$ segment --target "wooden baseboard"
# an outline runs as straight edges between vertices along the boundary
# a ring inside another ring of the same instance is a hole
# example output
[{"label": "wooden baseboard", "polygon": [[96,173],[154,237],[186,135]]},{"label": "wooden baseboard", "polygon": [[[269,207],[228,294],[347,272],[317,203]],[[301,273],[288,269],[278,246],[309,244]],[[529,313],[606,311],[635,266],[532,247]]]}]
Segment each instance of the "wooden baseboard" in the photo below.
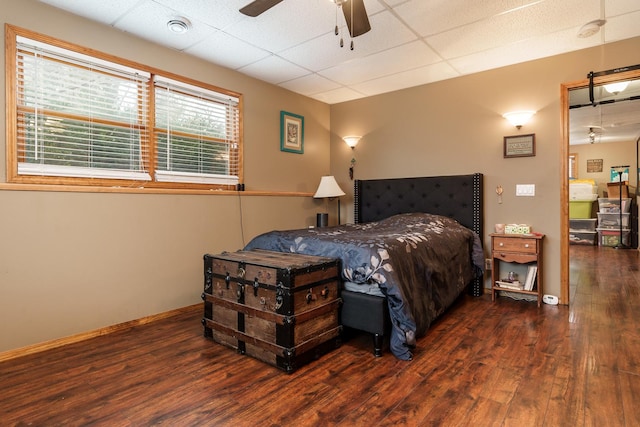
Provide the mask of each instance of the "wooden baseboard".
[{"label": "wooden baseboard", "polygon": [[196,304],[194,305],[185,307],[145,317],[114,325],[109,326],[91,331],[85,332],[71,336],[44,342],[0,353],[0,362],[45,351],[51,349],[116,332],[125,330],[180,314],[194,311],[202,309],[202,304]]}]

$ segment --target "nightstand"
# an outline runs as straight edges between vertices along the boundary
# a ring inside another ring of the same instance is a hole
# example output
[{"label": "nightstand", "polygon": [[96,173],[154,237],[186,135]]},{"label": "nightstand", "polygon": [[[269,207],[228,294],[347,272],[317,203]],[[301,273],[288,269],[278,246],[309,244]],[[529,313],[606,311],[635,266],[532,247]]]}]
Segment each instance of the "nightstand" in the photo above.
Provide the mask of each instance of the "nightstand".
[{"label": "nightstand", "polygon": [[[543,244],[544,234],[490,234],[491,240],[492,274],[491,285],[492,301],[495,301],[497,292],[503,291],[537,296],[537,303],[539,308],[541,306],[543,291]],[[536,280],[532,290],[506,288],[499,285],[496,282],[501,280],[500,273],[500,265],[502,262],[509,263],[528,264],[532,267],[537,267]]]}]

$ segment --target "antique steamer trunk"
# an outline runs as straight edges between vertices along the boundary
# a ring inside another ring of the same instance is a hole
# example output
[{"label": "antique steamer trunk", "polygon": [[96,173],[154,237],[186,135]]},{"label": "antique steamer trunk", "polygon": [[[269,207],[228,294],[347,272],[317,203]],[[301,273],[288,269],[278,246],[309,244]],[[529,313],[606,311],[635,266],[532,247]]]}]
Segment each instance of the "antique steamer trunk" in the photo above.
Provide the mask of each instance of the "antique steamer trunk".
[{"label": "antique steamer trunk", "polygon": [[302,365],[337,347],[340,343],[339,307],[341,303],[340,294],[340,262],[336,259],[291,253],[284,253],[261,250],[250,250],[204,256],[204,291],[202,295],[204,302],[204,334],[217,342],[270,364],[290,373]]}]

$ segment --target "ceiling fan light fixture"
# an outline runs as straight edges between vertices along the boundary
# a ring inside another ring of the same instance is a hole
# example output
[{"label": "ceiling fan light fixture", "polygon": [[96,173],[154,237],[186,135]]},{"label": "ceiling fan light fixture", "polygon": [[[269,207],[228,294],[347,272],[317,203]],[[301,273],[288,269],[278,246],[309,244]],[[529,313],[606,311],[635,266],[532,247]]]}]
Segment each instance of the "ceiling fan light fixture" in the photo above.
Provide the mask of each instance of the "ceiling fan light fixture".
[{"label": "ceiling fan light fixture", "polygon": [[191,22],[187,19],[182,17],[178,17],[170,20],[166,23],[169,30],[173,33],[178,34],[183,34],[189,31],[192,27]]},{"label": "ceiling fan light fixture", "polygon": [[579,38],[587,38],[592,36],[599,32],[601,27],[606,23],[606,20],[600,19],[594,20],[589,22],[581,27],[577,34]]}]

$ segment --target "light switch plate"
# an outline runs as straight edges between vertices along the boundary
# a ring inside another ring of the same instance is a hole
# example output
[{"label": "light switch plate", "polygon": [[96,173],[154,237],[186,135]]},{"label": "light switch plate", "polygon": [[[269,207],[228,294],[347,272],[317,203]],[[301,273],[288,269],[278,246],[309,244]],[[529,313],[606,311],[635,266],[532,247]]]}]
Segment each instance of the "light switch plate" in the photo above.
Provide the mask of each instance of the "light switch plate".
[{"label": "light switch plate", "polygon": [[516,187],[516,196],[526,196],[531,197],[535,196],[535,184],[517,184]]}]

